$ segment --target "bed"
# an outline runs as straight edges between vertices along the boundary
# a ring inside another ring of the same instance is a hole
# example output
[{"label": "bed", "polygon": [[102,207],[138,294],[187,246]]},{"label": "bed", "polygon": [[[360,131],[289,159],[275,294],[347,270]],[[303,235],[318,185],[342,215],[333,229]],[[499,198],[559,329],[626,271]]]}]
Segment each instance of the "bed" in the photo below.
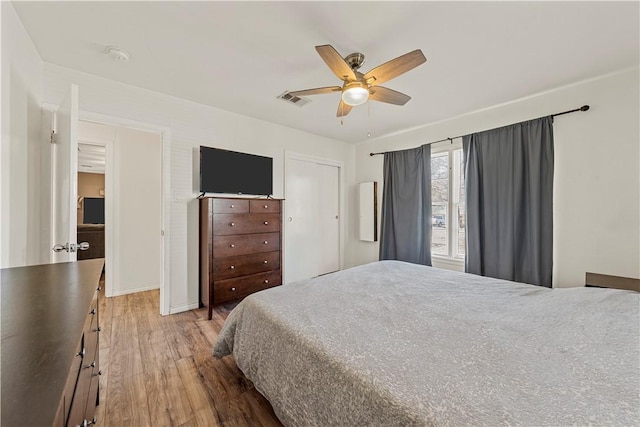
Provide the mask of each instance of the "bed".
[{"label": "bed", "polygon": [[214,346],[214,357],[233,355],[239,368],[272,405],[277,416],[286,426],[313,426],[538,425],[637,425],[640,419],[640,296],[637,292],[592,288],[550,289],[394,261],[381,261],[309,280],[263,291],[245,298],[229,315]]}]

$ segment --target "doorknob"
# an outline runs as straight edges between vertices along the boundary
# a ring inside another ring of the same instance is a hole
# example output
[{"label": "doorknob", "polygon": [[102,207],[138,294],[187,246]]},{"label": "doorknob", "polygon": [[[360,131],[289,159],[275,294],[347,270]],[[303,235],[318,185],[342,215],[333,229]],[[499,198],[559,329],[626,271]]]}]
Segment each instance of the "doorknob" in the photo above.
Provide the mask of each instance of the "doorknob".
[{"label": "doorknob", "polygon": [[292,217],[288,217],[288,221],[291,222],[292,222]]},{"label": "doorknob", "polygon": [[69,252],[69,244],[68,242],[63,245],[59,244],[57,244],[51,249],[56,253],[64,251]]},{"label": "doorknob", "polygon": [[87,250],[91,247],[90,246],[89,242],[82,242],[78,244],[77,247],[78,250]]}]

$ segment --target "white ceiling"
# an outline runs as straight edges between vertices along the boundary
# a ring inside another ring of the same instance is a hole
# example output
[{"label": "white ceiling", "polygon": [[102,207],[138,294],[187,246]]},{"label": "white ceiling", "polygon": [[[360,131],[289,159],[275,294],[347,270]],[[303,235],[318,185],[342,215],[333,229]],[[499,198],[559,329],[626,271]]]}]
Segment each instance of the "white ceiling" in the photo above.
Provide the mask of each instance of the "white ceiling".
[{"label": "white ceiling", "polygon": [[[332,138],[353,142],[365,140],[368,132],[375,137],[451,117],[638,64],[640,47],[639,2],[160,2],[14,2],[15,9],[45,61]],[[354,108],[342,126],[335,116],[340,93],[310,96],[311,102],[301,108],[275,98],[284,91],[340,84],[318,55],[313,46],[331,43],[343,56],[356,51],[367,55],[361,72],[415,49],[422,49],[428,62],[384,85],[413,97],[404,107],[373,102]],[[104,54],[105,47],[115,45],[132,54],[129,63],[117,63]]]},{"label": "white ceiling", "polygon": [[80,143],[78,145],[78,172],[92,173],[105,174],[106,160],[106,151],[104,146],[90,144]]}]

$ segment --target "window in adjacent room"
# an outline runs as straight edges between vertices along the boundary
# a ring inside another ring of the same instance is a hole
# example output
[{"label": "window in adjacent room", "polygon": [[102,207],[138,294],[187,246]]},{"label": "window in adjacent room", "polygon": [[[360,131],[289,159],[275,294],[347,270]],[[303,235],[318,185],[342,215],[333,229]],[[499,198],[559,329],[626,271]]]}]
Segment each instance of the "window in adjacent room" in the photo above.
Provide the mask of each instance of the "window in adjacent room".
[{"label": "window in adjacent room", "polygon": [[465,205],[463,156],[460,143],[432,149],[431,159],[432,211],[432,256],[437,257],[456,259],[465,259]]}]

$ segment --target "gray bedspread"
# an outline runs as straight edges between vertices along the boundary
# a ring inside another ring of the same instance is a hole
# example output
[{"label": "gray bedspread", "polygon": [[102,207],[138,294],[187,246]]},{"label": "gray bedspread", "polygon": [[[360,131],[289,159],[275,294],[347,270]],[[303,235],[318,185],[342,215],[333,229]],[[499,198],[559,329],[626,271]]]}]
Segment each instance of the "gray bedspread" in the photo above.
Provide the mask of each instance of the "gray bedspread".
[{"label": "gray bedspread", "polygon": [[229,316],[213,349],[216,357],[233,354],[238,366],[270,402],[281,421],[288,426],[356,426],[579,425],[638,425],[640,421],[640,293],[593,288],[549,289],[394,261],[381,261],[306,281],[262,291],[243,300]]}]

